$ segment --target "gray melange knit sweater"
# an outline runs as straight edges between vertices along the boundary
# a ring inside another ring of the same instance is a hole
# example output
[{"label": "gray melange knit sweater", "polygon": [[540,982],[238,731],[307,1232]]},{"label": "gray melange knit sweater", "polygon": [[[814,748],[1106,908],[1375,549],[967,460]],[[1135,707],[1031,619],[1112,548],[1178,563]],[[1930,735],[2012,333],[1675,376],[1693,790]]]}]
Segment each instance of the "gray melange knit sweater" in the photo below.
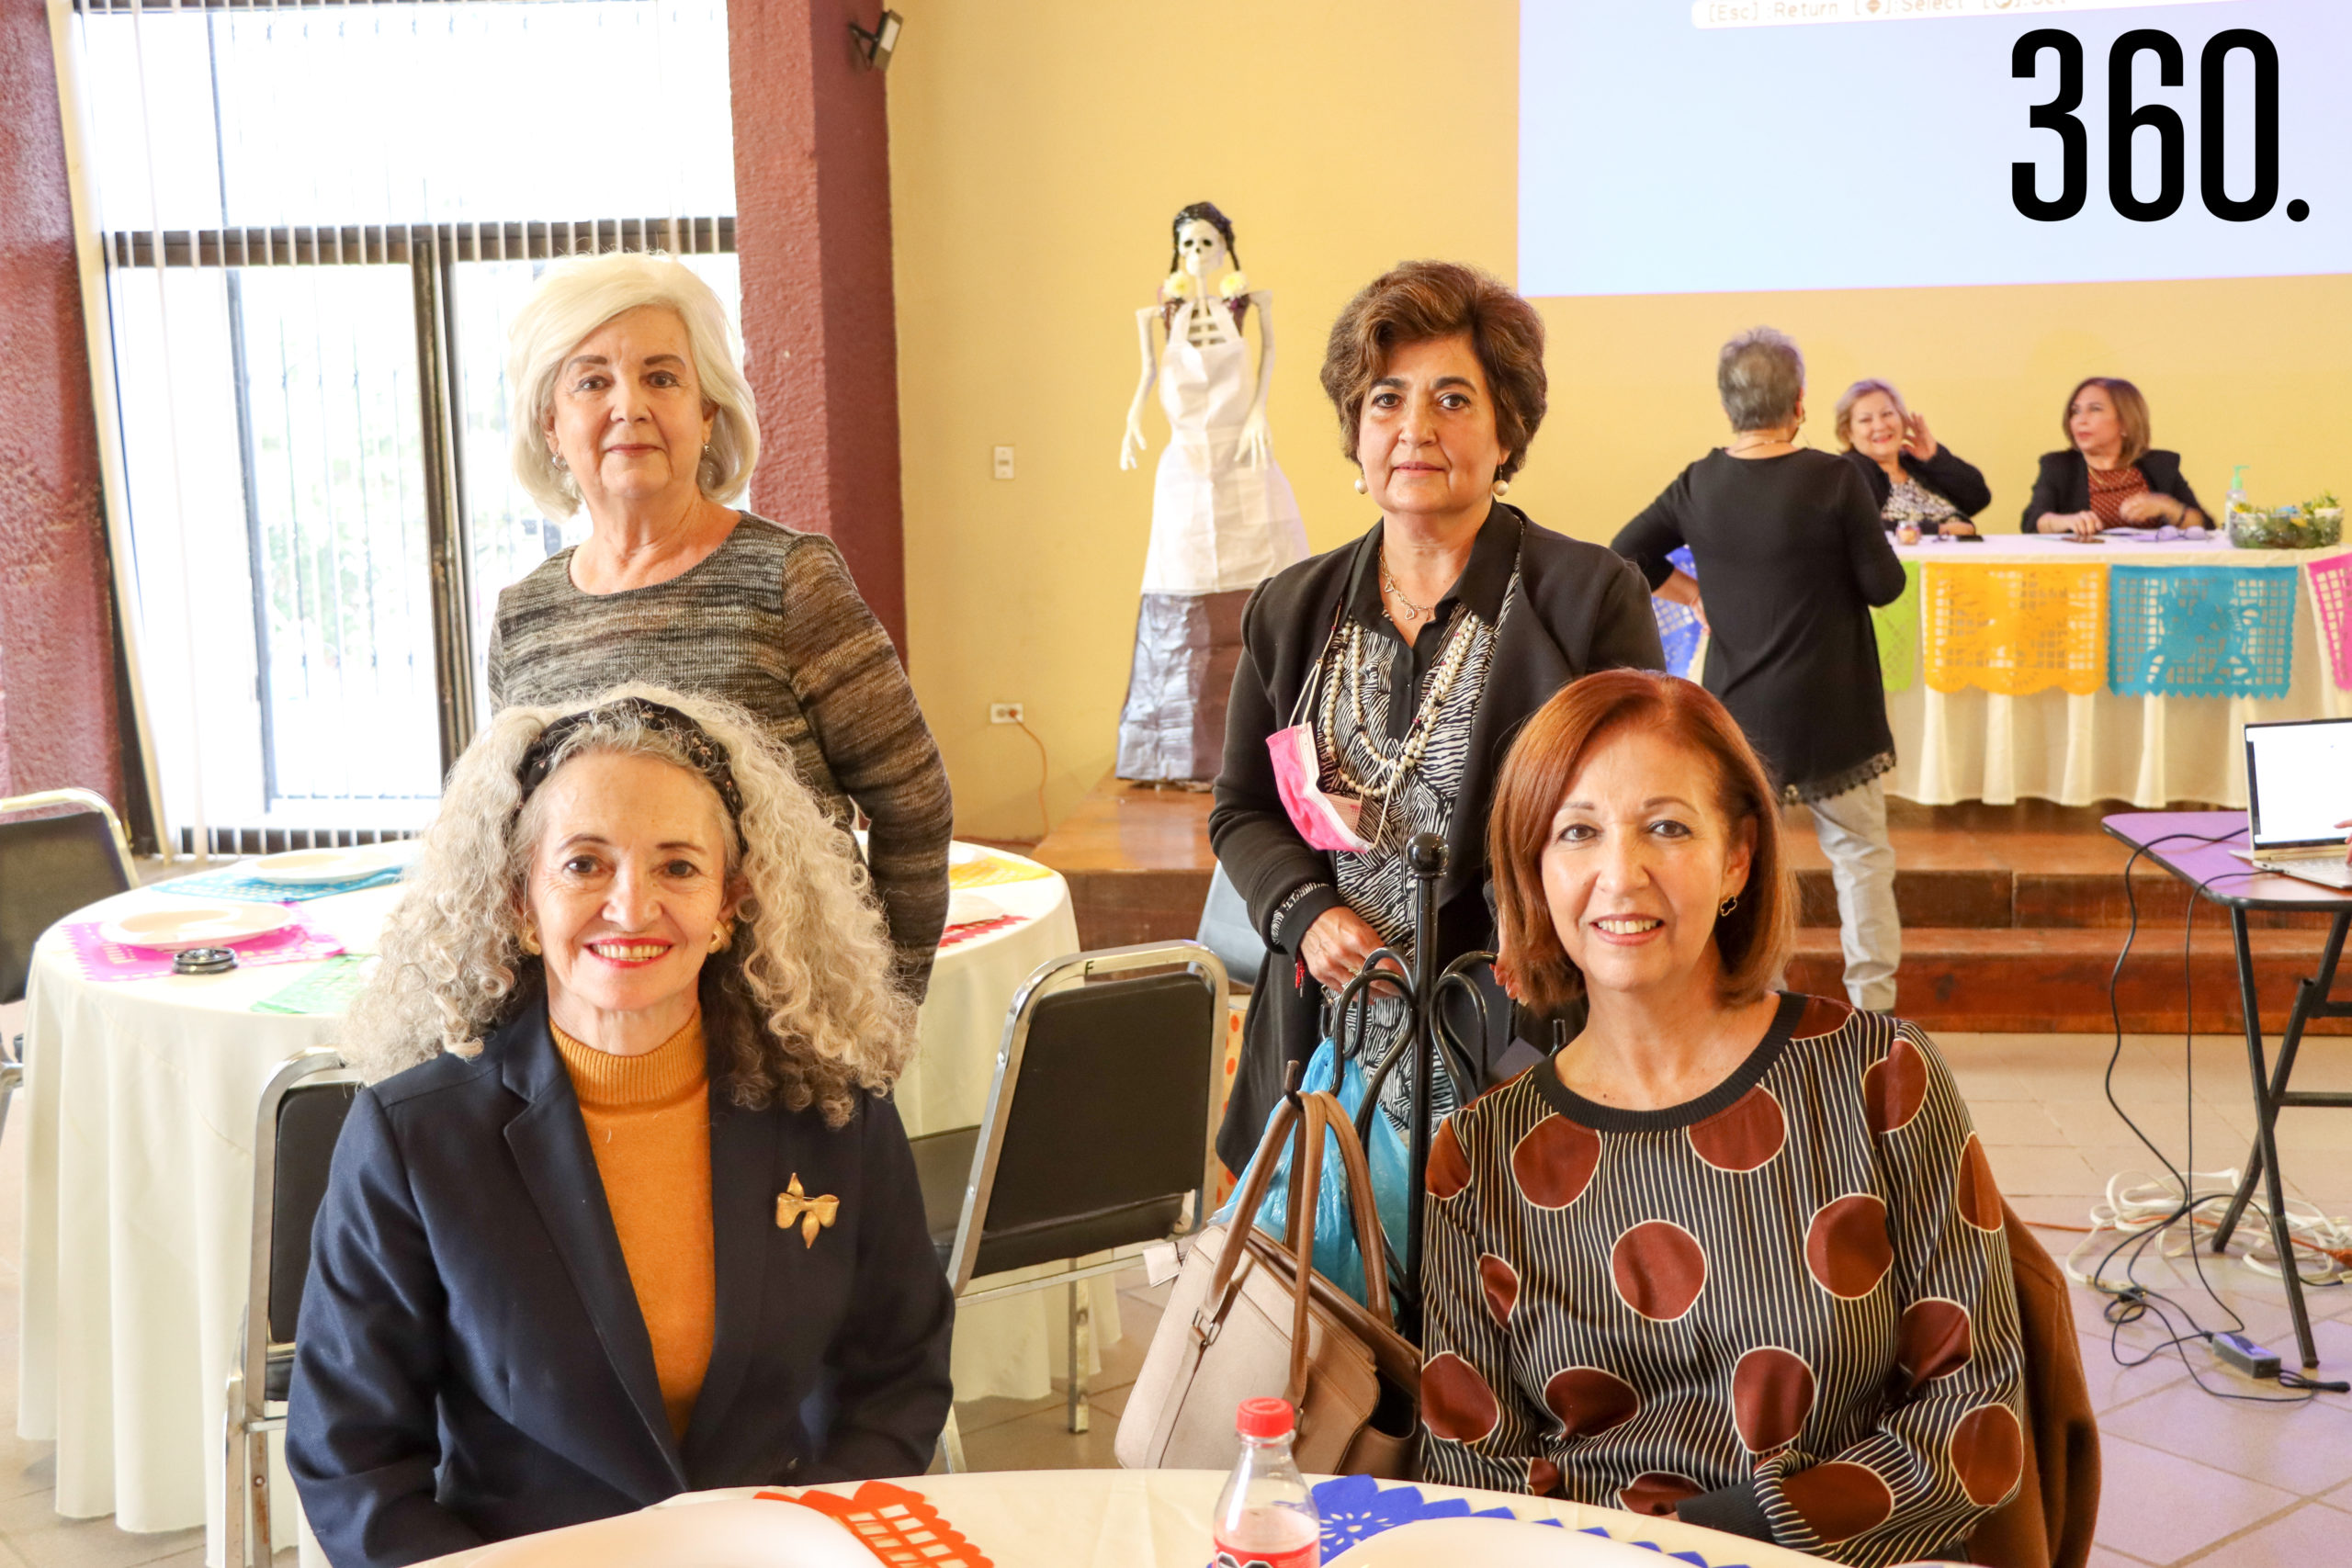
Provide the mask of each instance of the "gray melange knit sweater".
[{"label": "gray melange knit sweater", "polygon": [[737,703],[763,719],[771,738],[788,751],[802,782],[845,829],[852,824],[852,802],[869,818],[868,864],[885,912],[902,981],[917,998],[925,989],[946,913],[953,811],[947,773],[893,646],[859,593],[835,546],[821,535],[793,531],[748,513],[711,555],[675,579],[604,595],[582,592],[570,580],[571,548],[559,552],[500,594],[489,655],[489,687],[495,706],[571,702],[628,681],[643,681]]}]

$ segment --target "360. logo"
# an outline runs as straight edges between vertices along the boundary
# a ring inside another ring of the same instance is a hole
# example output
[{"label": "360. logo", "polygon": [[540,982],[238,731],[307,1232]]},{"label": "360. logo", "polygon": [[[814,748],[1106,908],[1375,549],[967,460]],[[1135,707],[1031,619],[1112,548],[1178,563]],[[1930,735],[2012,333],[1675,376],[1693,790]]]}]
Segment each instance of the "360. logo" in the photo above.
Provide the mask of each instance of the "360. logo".
[{"label": "360. logo", "polygon": [[[2206,43],[2199,59],[2199,197],[2208,213],[2230,222],[2249,222],[2267,216],[2278,203],[2279,177],[2279,62],[2277,49],[2264,33],[2236,28],[2217,33]],[[2188,130],[2178,111],[2165,103],[2133,103],[2133,67],[2142,53],[2154,55],[2161,86],[2182,86],[2186,62],[2181,43],[2166,32],[2143,28],[2125,32],[2116,39],[2108,56],[2108,197],[2115,212],[2136,222],[2157,222],[2177,212],[2186,197]],[[2012,77],[2033,79],[2045,51],[2057,54],[2057,96],[2030,108],[2030,126],[2056,133],[2060,141],[2059,191],[2053,198],[2041,197],[2039,164],[2024,160],[2012,164],[2012,205],[2026,219],[2053,222],[2074,218],[2085,206],[2090,188],[2090,135],[2080,116],[2085,88],[2085,54],[2079,39],[2059,28],[2040,28],[2020,36],[2012,51]],[[2253,66],[2253,190],[2243,197],[2232,197],[2225,184],[2227,85],[2225,73],[2232,53],[2245,53]],[[2155,131],[2157,187],[2153,197],[2140,197],[2135,187],[2135,136],[2143,130]],[[2292,198],[2283,209],[2297,223],[2309,217],[2309,203]]]}]

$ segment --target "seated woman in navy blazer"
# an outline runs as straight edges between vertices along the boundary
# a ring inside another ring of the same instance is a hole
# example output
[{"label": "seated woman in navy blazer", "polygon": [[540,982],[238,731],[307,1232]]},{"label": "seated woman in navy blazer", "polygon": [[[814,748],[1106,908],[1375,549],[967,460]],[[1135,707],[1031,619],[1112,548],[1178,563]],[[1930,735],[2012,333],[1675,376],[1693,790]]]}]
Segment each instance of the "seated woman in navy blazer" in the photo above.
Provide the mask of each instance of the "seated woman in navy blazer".
[{"label": "seated woman in navy blazer", "polygon": [[2044,455],[2022,521],[2023,532],[2089,536],[2118,525],[2196,527],[2211,525],[2183,474],[2179,454],[2152,447],[2152,422],[2146,400],[2132,382],[2115,378],[2088,378],[2070,393],[2064,423],[2071,448]]},{"label": "seated woman in navy blazer", "polygon": [[370,1079],[346,1121],[316,1227],[289,1403],[287,1457],[310,1522],[335,1568],[410,1563],[501,1539],[631,1511],[689,1489],[920,1473],[949,1411],[952,1299],[928,1233],[914,1162],[887,1091],[913,1052],[912,1009],[889,981],[890,944],[853,851],[744,715],[718,703],[628,686],[577,709],[509,708],[458,762],[410,886],[384,934],[380,972],[352,1011],[342,1050]]}]

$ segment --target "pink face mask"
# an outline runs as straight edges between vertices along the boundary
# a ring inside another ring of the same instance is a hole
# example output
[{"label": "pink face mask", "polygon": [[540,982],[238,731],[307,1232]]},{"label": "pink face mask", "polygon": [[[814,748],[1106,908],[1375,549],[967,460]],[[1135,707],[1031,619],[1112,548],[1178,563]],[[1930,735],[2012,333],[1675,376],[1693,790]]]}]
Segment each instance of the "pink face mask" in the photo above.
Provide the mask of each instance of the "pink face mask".
[{"label": "pink face mask", "polygon": [[1289,818],[1309,847],[1332,852],[1364,853],[1374,847],[1358,833],[1362,801],[1326,794],[1319,784],[1319,769],[1312,727],[1297,723],[1270,736],[1267,741],[1273,765],[1278,791]]}]

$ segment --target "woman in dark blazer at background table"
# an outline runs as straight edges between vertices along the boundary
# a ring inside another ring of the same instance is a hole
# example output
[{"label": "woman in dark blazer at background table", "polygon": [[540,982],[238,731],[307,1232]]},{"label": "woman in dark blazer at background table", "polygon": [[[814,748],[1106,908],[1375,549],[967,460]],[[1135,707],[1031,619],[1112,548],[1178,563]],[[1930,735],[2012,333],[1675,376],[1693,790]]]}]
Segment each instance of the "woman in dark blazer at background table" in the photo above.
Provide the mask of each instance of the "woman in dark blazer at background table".
[{"label": "woman in dark blazer at background table", "polygon": [[2146,400],[2132,382],[2113,378],[2088,378],[2077,385],[2068,399],[2063,426],[2071,444],[2068,450],[2045,454],[2022,520],[2023,532],[2090,536],[2118,525],[2192,527],[2211,525],[2183,472],[2179,454],[2152,447],[2152,423]]},{"label": "woman in dark blazer at background table", "polygon": [[891,950],[854,850],[741,709],[634,686],[572,710],[508,707],[458,762],[412,885],[385,931],[379,973],[351,1012],[341,1049],[373,1081],[350,1110],[317,1223],[289,1403],[287,1457],[308,1517],[334,1568],[382,1568],[643,1507],[684,1490],[920,1473],[949,1411],[952,1302],[929,1236],[913,1158],[887,1091],[912,1052],[911,1005],[890,981]]},{"label": "woman in dark blazer at background table", "polygon": [[[1210,830],[1216,852],[1269,949],[1250,1000],[1240,1064],[1217,1146],[1236,1172],[1249,1161],[1292,1063],[1304,1062],[1322,1038],[1322,1005],[1381,945],[1411,953],[1411,892],[1404,848],[1418,832],[1437,832],[1452,850],[1439,892],[1438,965],[1492,944],[1483,844],[1491,784],[1517,726],[1563,686],[1595,669],[1664,665],[1655,616],[1638,573],[1602,548],[1543,529],[1500,499],[1544,415],[1544,330],[1534,308],[1495,279],[1458,264],[1415,261],[1374,279],[1345,309],[1331,331],[1321,379],[1340,415],[1342,446],[1382,519],[1356,541],[1289,568],[1257,589],[1243,615],[1244,657],[1236,676]],[[1302,724],[1310,731],[1317,787],[1357,808],[1363,851],[1315,848],[1287,809],[1268,744],[1276,732]],[[1398,1037],[1391,1004],[1381,1003],[1365,1043],[1369,1066],[1383,1060]],[[1413,1089],[1404,1069],[1390,1076],[1392,1115],[1409,1103]],[[1508,1022],[1508,999],[1489,985],[1490,1001]],[[1453,1105],[1448,1084],[1433,1096],[1441,1114]]]},{"label": "woman in dark blazer at background table", "polygon": [[1977,532],[1972,518],[1990,504],[1991,493],[1980,470],[1938,442],[1924,417],[1909,411],[1894,386],[1878,378],[1857,380],[1839,398],[1835,408],[1835,433],[1849,460],[1864,478],[1890,531],[1908,523],[1926,535],[1970,536]]}]

